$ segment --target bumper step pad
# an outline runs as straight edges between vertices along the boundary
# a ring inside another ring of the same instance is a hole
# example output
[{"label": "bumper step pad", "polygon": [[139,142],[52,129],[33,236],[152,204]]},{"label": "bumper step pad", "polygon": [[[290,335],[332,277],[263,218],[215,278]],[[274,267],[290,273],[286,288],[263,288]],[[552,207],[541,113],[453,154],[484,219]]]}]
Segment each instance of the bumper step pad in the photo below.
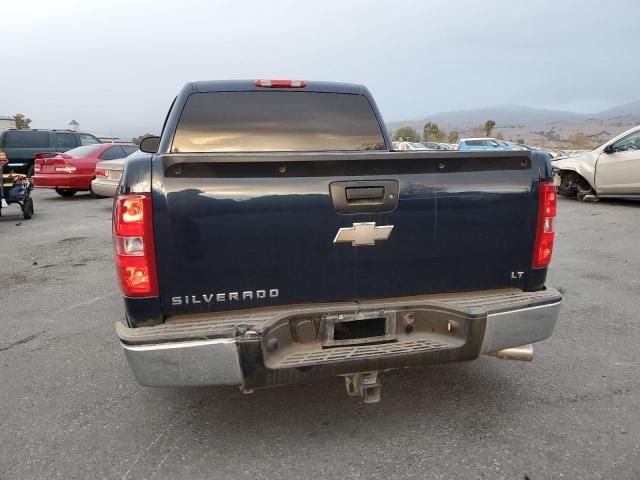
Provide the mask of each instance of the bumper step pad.
[{"label": "bumper step pad", "polygon": [[297,352],[289,355],[279,362],[279,367],[282,368],[300,367],[352,360],[357,360],[371,358],[377,358],[388,355],[398,355],[455,348],[457,345],[437,341],[427,340],[419,341],[373,345],[334,348],[321,351],[307,352]]}]

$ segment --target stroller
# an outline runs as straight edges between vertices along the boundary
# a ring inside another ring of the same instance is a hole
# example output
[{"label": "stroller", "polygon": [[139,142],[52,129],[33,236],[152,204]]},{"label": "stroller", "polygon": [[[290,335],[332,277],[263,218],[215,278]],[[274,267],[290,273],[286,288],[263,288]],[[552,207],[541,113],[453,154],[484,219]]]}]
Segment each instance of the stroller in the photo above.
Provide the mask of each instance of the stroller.
[{"label": "stroller", "polygon": [[14,173],[3,174],[3,166],[7,163],[5,158],[0,157],[0,177],[2,181],[0,183],[0,217],[2,214],[2,210],[11,204],[16,203],[20,205],[24,219],[30,219],[34,214],[33,199],[29,196],[33,187],[31,181],[26,175]]}]

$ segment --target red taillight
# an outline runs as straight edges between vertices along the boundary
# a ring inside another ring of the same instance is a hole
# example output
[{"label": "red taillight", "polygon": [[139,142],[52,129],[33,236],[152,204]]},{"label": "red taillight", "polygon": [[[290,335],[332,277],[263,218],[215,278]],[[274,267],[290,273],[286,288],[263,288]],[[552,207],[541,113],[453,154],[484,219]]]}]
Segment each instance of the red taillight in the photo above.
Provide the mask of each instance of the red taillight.
[{"label": "red taillight", "polygon": [[305,81],[301,80],[274,80],[260,79],[254,81],[255,86],[259,87],[270,88],[304,88],[306,85]]},{"label": "red taillight", "polygon": [[153,228],[151,213],[152,205],[150,192],[140,194],[130,194],[118,196],[114,202],[113,223],[113,238],[115,258],[118,277],[122,291],[125,296],[141,297],[158,296],[158,291],[155,256]]},{"label": "red taillight", "polygon": [[539,193],[538,216],[537,227],[533,258],[533,268],[543,268],[548,266],[551,260],[553,250],[555,234],[553,227],[553,220],[556,215],[556,188],[552,182],[539,183]]},{"label": "red taillight", "polygon": [[107,177],[107,171],[103,169],[96,169],[95,174],[96,176],[100,176]]},{"label": "red taillight", "polygon": [[35,156],[34,169],[34,173],[41,173],[43,170],[43,166],[46,162],[42,156],[40,155],[42,154],[38,154]]}]

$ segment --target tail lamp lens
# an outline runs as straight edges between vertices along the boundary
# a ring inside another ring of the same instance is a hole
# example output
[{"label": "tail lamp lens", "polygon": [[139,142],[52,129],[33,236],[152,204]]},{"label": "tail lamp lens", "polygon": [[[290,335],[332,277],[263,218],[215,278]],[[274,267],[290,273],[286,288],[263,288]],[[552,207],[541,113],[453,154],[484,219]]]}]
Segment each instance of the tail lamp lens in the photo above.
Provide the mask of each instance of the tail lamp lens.
[{"label": "tail lamp lens", "polygon": [[144,239],[141,237],[129,237],[115,236],[116,252],[118,255],[133,256],[144,256]]},{"label": "tail lamp lens", "polygon": [[143,197],[141,198],[136,198],[124,199],[122,203],[122,220],[124,224],[129,225],[143,225],[144,215],[144,204],[146,199]]},{"label": "tail lamp lens", "polygon": [[533,259],[533,268],[546,268],[550,263],[552,255],[555,237],[555,233],[553,227],[553,220],[557,212],[556,190],[553,182],[544,182],[539,184],[539,198],[537,228]]},{"label": "tail lamp lens", "polygon": [[303,80],[275,80],[263,79],[259,79],[254,81],[254,85],[258,87],[269,88],[305,88],[307,83]]},{"label": "tail lamp lens", "polygon": [[113,224],[113,238],[115,258],[120,286],[124,295],[134,297],[158,296],[158,291],[151,210],[152,206],[150,193],[119,195],[114,203]]}]

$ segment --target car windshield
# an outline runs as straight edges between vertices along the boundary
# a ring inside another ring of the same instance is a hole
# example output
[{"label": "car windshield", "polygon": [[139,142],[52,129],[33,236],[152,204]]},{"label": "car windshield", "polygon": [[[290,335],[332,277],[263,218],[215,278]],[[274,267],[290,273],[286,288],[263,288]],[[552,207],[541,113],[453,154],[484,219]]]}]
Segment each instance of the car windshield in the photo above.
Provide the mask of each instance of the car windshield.
[{"label": "car windshield", "polygon": [[65,153],[73,157],[80,157],[89,155],[93,153],[99,149],[104,145],[101,144],[94,144],[88,145],[78,147],[70,150]]}]

